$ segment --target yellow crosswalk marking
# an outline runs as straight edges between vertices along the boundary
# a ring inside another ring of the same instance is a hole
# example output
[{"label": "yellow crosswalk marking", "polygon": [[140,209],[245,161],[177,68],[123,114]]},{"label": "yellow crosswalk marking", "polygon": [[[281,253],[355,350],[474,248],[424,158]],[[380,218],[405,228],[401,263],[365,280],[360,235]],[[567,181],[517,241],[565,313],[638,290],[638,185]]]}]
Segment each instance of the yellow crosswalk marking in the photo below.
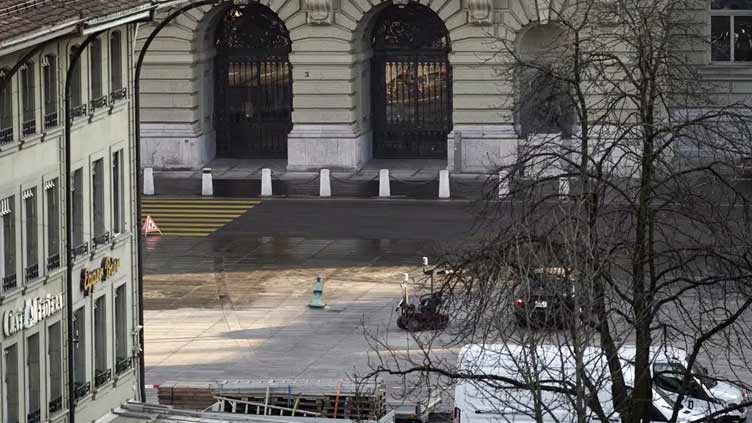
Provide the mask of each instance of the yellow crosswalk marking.
[{"label": "yellow crosswalk marking", "polygon": [[160,228],[164,236],[192,236],[205,237],[218,230],[262,202],[257,200],[241,199],[168,198],[142,198],[142,223],[149,215]]}]

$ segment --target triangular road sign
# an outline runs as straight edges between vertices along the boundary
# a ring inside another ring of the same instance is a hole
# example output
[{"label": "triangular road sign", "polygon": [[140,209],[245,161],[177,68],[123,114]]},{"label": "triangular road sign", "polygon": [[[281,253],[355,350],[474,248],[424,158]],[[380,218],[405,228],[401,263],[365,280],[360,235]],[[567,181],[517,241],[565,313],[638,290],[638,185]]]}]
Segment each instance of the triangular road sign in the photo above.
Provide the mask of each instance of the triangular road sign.
[{"label": "triangular road sign", "polygon": [[151,234],[158,233],[162,235],[161,231],[154,221],[150,216],[147,216],[144,222],[142,229],[142,233],[147,236]]}]

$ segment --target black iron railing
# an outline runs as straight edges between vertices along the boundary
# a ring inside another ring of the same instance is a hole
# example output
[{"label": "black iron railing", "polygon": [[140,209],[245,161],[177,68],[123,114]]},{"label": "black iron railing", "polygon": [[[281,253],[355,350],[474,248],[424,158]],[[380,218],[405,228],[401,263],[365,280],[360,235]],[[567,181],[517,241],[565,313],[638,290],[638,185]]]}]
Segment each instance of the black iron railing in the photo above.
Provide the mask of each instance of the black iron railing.
[{"label": "black iron railing", "polygon": [[58,397],[50,401],[48,405],[48,413],[49,415],[53,415],[58,412],[62,410],[62,397]]},{"label": "black iron railing", "polygon": [[34,264],[29,266],[25,268],[24,277],[25,277],[25,281],[28,282],[33,280],[39,277],[39,268],[38,264]]},{"label": "black iron railing", "polygon": [[36,119],[32,119],[27,121],[23,122],[22,127],[22,135],[24,136],[28,136],[32,135],[36,133]]},{"label": "black iron railing", "polygon": [[85,383],[75,383],[75,399],[79,399],[89,394],[91,390],[91,385],[90,381]]},{"label": "black iron railing", "polygon": [[88,242],[86,242],[74,248],[73,248],[72,252],[74,256],[83,255],[87,253],[88,253],[89,249]]},{"label": "black iron railing", "polygon": [[87,104],[83,104],[72,108],[70,112],[72,118],[74,119],[79,117],[84,116],[87,114]]},{"label": "black iron railing", "polygon": [[53,128],[58,126],[59,125],[58,118],[58,113],[56,112],[45,114],[44,123],[45,128]]},{"label": "black iron railing", "polygon": [[106,370],[99,371],[96,373],[95,378],[95,386],[98,387],[104,384],[110,380],[112,376],[112,372],[111,369],[104,369]]},{"label": "black iron railing", "polygon": [[101,234],[94,237],[93,241],[95,245],[99,245],[108,243],[110,239],[110,232],[106,232]]},{"label": "black iron railing", "polygon": [[131,368],[132,364],[132,361],[130,357],[117,361],[116,366],[116,374],[120,374],[126,371]]},{"label": "black iron railing", "polygon": [[52,270],[60,267],[60,256],[58,253],[47,258],[47,268],[48,270]]},{"label": "black iron railing", "polygon": [[90,111],[92,114],[95,110],[103,108],[107,106],[108,104],[108,97],[109,96],[105,95],[91,101],[90,107]]},{"label": "black iron railing", "polygon": [[0,129],[0,145],[7,144],[13,142],[13,129],[11,126],[10,128],[6,128]]},{"label": "black iron railing", "polygon": [[2,283],[3,291],[8,291],[16,288],[17,286],[17,279],[15,274],[11,274],[13,275],[8,275],[2,278]]},{"label": "black iron railing", "polygon": [[127,96],[127,90],[125,87],[118,90],[113,91],[110,95],[111,97],[111,101],[114,103],[116,101],[125,99]]},{"label": "black iron railing", "polygon": [[41,411],[42,410],[38,409],[32,411],[27,414],[27,423],[40,423],[41,419]]}]

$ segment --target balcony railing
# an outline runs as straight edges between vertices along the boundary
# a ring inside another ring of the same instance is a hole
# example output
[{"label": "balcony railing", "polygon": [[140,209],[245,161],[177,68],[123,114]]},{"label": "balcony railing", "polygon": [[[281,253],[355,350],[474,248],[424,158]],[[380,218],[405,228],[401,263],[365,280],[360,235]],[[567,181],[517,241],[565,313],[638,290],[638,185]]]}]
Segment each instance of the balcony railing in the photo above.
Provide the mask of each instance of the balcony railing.
[{"label": "balcony railing", "polygon": [[45,115],[44,122],[44,127],[48,129],[51,128],[57,127],[59,125],[58,118],[58,114],[57,112],[53,112]]},{"label": "balcony railing", "polygon": [[73,247],[72,252],[74,257],[79,255],[83,255],[87,253],[88,253],[89,249],[88,242],[86,242],[74,248]]},{"label": "balcony railing", "polygon": [[13,128],[11,127],[9,128],[4,128],[0,129],[0,145],[8,144],[12,142],[13,142]]},{"label": "balcony railing", "polygon": [[72,118],[74,119],[79,117],[84,116],[87,114],[87,104],[83,104],[72,108],[70,112]]},{"label": "balcony railing", "polygon": [[22,135],[24,136],[28,136],[32,135],[36,133],[36,119],[32,119],[27,121],[23,122],[22,129]]},{"label": "balcony railing", "polygon": [[127,97],[127,90],[125,87],[118,90],[113,91],[110,95],[111,97],[111,101],[114,103],[116,101],[124,99]]},{"label": "balcony railing", "polygon": [[93,238],[93,241],[95,245],[100,245],[108,243],[110,239],[110,234],[109,232],[105,232],[99,235],[98,235]]},{"label": "balcony railing", "polygon": [[95,110],[103,108],[107,106],[108,104],[108,97],[109,96],[105,95],[91,101],[90,106],[90,113],[93,113]]},{"label": "balcony railing", "polygon": [[38,409],[32,411],[27,414],[27,423],[40,423],[41,419],[41,411],[42,410]]},{"label": "balcony railing", "polygon": [[60,267],[60,256],[58,253],[47,258],[47,269],[50,270],[56,269]]},{"label": "balcony railing", "polygon": [[26,282],[29,282],[39,277],[39,268],[38,264],[34,264],[29,266],[25,268],[24,277]]},{"label": "balcony railing", "polygon": [[131,368],[132,364],[132,361],[130,357],[117,361],[116,366],[116,374],[120,374],[126,371]]},{"label": "balcony railing", "polygon": [[63,403],[62,402],[62,396],[61,396],[50,401],[48,405],[48,413],[49,415],[53,415],[59,411],[61,411]]},{"label": "balcony railing", "polygon": [[75,383],[75,399],[79,399],[89,394],[91,390],[91,382],[87,382],[82,384],[80,383]]},{"label": "balcony railing", "polygon": [[2,278],[2,282],[3,292],[8,291],[16,288],[17,286],[17,279],[15,274],[11,274],[13,275],[8,275]]},{"label": "balcony railing", "polygon": [[112,376],[112,372],[111,369],[108,369],[97,372],[95,376],[95,386],[98,387],[104,384],[110,380]]}]

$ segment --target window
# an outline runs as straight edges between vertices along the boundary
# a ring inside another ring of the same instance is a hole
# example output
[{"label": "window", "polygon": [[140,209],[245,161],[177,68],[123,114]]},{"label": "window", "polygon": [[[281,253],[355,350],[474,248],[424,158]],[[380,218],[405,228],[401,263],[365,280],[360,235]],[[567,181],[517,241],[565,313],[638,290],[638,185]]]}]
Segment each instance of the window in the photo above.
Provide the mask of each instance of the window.
[{"label": "window", "polygon": [[25,273],[25,281],[30,281],[39,277],[38,260],[38,238],[37,227],[38,223],[37,214],[36,187],[23,191],[25,222],[25,242],[26,246],[25,251],[25,258],[26,262]]},{"label": "window", "polygon": [[0,200],[0,216],[2,220],[0,227],[0,254],[3,258],[0,264],[0,276],[2,280],[3,291],[11,290],[17,286],[16,270],[15,224],[14,201],[14,197],[12,196],[7,198]]},{"label": "window", "polygon": [[106,296],[103,295],[95,301],[94,310],[94,314],[95,370],[95,386],[99,387],[111,379],[111,372],[107,364],[107,330],[106,307]]},{"label": "window", "polygon": [[102,55],[101,40],[97,38],[92,41],[90,48],[90,71],[91,91],[92,107],[101,107],[99,102],[102,97]]},{"label": "window", "polygon": [[52,55],[46,55],[43,60],[43,69],[44,121],[44,128],[50,128],[58,126],[58,118],[57,113],[58,109],[57,94],[57,68],[56,57]]},{"label": "window", "polygon": [[48,341],[49,367],[48,371],[49,379],[49,402],[48,407],[49,415],[53,415],[62,410],[62,394],[63,390],[62,369],[62,343],[61,322],[56,322],[48,328]]},{"label": "window", "polygon": [[46,238],[47,240],[47,268],[50,270],[60,267],[60,257],[59,252],[60,248],[59,227],[59,192],[57,186],[57,178],[45,183],[47,214]]},{"label": "window", "polygon": [[113,233],[122,233],[124,224],[123,219],[123,150],[120,150],[114,153],[112,161],[112,197],[113,219]]},{"label": "window", "polygon": [[[81,63],[82,57],[79,57],[72,69],[70,74],[71,76],[71,80],[69,89],[71,114],[75,117],[85,114],[85,106],[83,105],[82,92],[82,82]],[[71,52],[69,56],[69,62],[73,63],[74,56],[80,47],[76,45],[71,48]],[[81,113],[81,109],[83,109],[83,113]]]},{"label": "window", "polygon": [[127,313],[127,296],[126,285],[122,285],[116,289],[115,296],[115,327],[116,371],[119,374],[130,368],[131,363],[128,351]]},{"label": "window", "polygon": [[114,31],[110,37],[110,68],[111,90],[113,99],[119,99],[123,97],[120,94],[123,87],[122,74],[122,44],[121,33],[118,31]]},{"label": "window", "polygon": [[36,133],[35,91],[34,62],[28,62],[21,67],[21,72],[22,112],[23,121],[22,126],[22,135],[27,136]]},{"label": "window", "polygon": [[571,130],[573,114],[572,104],[564,84],[550,71],[527,70],[519,74],[519,98],[517,123],[522,137],[538,134],[552,134],[560,133],[567,137]]},{"label": "window", "polygon": [[711,60],[722,62],[745,62],[752,61],[752,0],[711,0]]},{"label": "window", "polygon": [[28,391],[27,395],[28,409],[28,422],[39,422],[41,417],[41,413],[40,409],[41,405],[40,362],[40,349],[39,334],[37,333],[27,338],[27,358],[28,376],[27,387]]},{"label": "window", "polygon": [[102,158],[93,162],[92,175],[92,208],[94,232],[94,240],[96,244],[101,244],[108,241],[105,227],[104,200],[104,163]]},{"label": "window", "polygon": [[18,357],[18,352],[17,343],[4,349],[5,361],[5,399],[7,408],[4,421],[8,423],[19,423],[19,386]]},{"label": "window", "polygon": [[86,396],[90,391],[90,385],[87,380],[86,369],[86,336],[84,308],[82,307],[75,311],[73,319],[74,361],[74,367],[73,371],[74,375],[75,395],[76,399]]},{"label": "window", "polygon": [[73,181],[71,189],[73,193],[72,210],[72,219],[73,223],[72,232],[72,245],[76,254],[85,254],[83,224],[84,219],[83,208],[83,169],[78,169],[74,171],[73,177]]},{"label": "window", "polygon": [[[13,128],[12,105],[12,82],[9,82],[0,92],[0,145],[6,144],[13,141]],[[9,69],[3,68],[5,69],[0,69],[0,76],[4,76],[9,73]]]}]

